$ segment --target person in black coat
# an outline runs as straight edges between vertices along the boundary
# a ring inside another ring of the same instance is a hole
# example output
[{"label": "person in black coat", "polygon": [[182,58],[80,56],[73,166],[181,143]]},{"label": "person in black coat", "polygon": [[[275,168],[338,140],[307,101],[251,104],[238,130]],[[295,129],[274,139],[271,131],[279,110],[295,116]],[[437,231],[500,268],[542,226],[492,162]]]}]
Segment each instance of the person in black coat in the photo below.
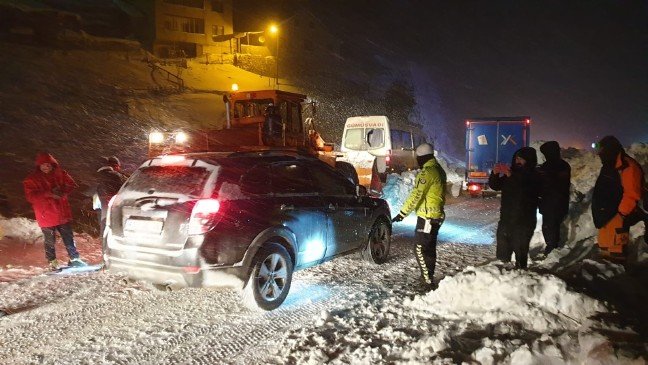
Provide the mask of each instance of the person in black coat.
[{"label": "person in black coat", "polygon": [[538,207],[539,185],[539,178],[536,168],[537,163],[536,150],[530,147],[522,147],[514,155],[510,169],[506,164],[499,164],[495,166],[489,178],[489,185],[493,190],[501,191],[501,201],[500,216],[496,236],[496,257],[503,262],[510,262],[512,253],[515,253],[516,268],[527,269],[529,245],[537,222],[536,213]]},{"label": "person in black coat", "polygon": [[120,189],[123,184],[127,180],[128,176],[121,172],[121,165],[119,159],[114,156],[107,158],[105,158],[104,165],[97,170],[98,177],[96,193],[93,199],[93,204],[96,209],[100,209],[99,217],[100,227],[100,234],[102,235],[105,228],[108,204],[110,200]]},{"label": "person in black coat", "polygon": [[570,181],[571,177],[571,168],[569,164],[561,158],[559,144],[555,141],[550,141],[540,145],[540,150],[545,157],[545,162],[538,167],[541,184],[539,210],[543,217],[542,224],[542,231],[546,244],[545,255],[547,255],[554,249],[562,246],[560,235],[560,228],[569,210]]}]

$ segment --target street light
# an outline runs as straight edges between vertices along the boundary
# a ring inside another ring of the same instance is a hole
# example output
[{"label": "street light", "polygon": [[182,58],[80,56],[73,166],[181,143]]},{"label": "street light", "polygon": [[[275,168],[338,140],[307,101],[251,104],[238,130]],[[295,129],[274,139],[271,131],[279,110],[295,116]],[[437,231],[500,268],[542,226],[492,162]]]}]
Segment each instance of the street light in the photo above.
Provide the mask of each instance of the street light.
[{"label": "street light", "polygon": [[275,85],[278,85],[279,62],[279,29],[277,25],[273,24],[271,24],[269,28],[269,33],[275,35],[276,39],[276,55],[275,60],[276,66],[275,81]]}]

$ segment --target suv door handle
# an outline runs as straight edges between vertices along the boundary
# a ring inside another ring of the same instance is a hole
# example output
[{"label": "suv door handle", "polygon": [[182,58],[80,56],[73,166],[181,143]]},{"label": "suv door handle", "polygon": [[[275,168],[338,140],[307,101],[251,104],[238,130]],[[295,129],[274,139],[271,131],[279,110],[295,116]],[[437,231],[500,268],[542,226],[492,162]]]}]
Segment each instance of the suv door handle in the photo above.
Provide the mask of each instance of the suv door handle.
[{"label": "suv door handle", "polygon": [[290,205],[282,204],[280,207],[280,209],[281,211],[294,210],[294,205]]},{"label": "suv door handle", "polygon": [[336,209],[336,207],[333,203],[329,203],[328,208],[328,210],[333,211],[337,210]]}]

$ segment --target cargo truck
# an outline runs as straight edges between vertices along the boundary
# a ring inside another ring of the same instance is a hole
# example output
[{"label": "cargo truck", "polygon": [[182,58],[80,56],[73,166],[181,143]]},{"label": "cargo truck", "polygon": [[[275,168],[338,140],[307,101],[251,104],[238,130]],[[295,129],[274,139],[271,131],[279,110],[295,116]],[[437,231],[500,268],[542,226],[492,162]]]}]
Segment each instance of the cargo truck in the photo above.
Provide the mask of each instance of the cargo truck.
[{"label": "cargo truck", "polygon": [[513,117],[490,117],[472,118],[465,121],[466,127],[466,166],[465,185],[468,192],[473,196],[480,196],[488,185],[488,178],[495,164],[502,163],[510,166],[514,153],[520,148],[529,146],[531,120],[530,116],[517,116]]}]

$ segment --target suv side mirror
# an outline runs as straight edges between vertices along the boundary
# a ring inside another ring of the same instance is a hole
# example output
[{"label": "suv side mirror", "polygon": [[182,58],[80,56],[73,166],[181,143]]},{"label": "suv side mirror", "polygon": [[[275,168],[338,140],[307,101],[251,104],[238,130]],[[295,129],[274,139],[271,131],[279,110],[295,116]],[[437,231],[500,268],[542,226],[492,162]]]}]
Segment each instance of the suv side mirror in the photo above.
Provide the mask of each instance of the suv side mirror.
[{"label": "suv side mirror", "polygon": [[356,185],[356,195],[359,196],[366,196],[368,192],[366,187],[362,185]]}]

